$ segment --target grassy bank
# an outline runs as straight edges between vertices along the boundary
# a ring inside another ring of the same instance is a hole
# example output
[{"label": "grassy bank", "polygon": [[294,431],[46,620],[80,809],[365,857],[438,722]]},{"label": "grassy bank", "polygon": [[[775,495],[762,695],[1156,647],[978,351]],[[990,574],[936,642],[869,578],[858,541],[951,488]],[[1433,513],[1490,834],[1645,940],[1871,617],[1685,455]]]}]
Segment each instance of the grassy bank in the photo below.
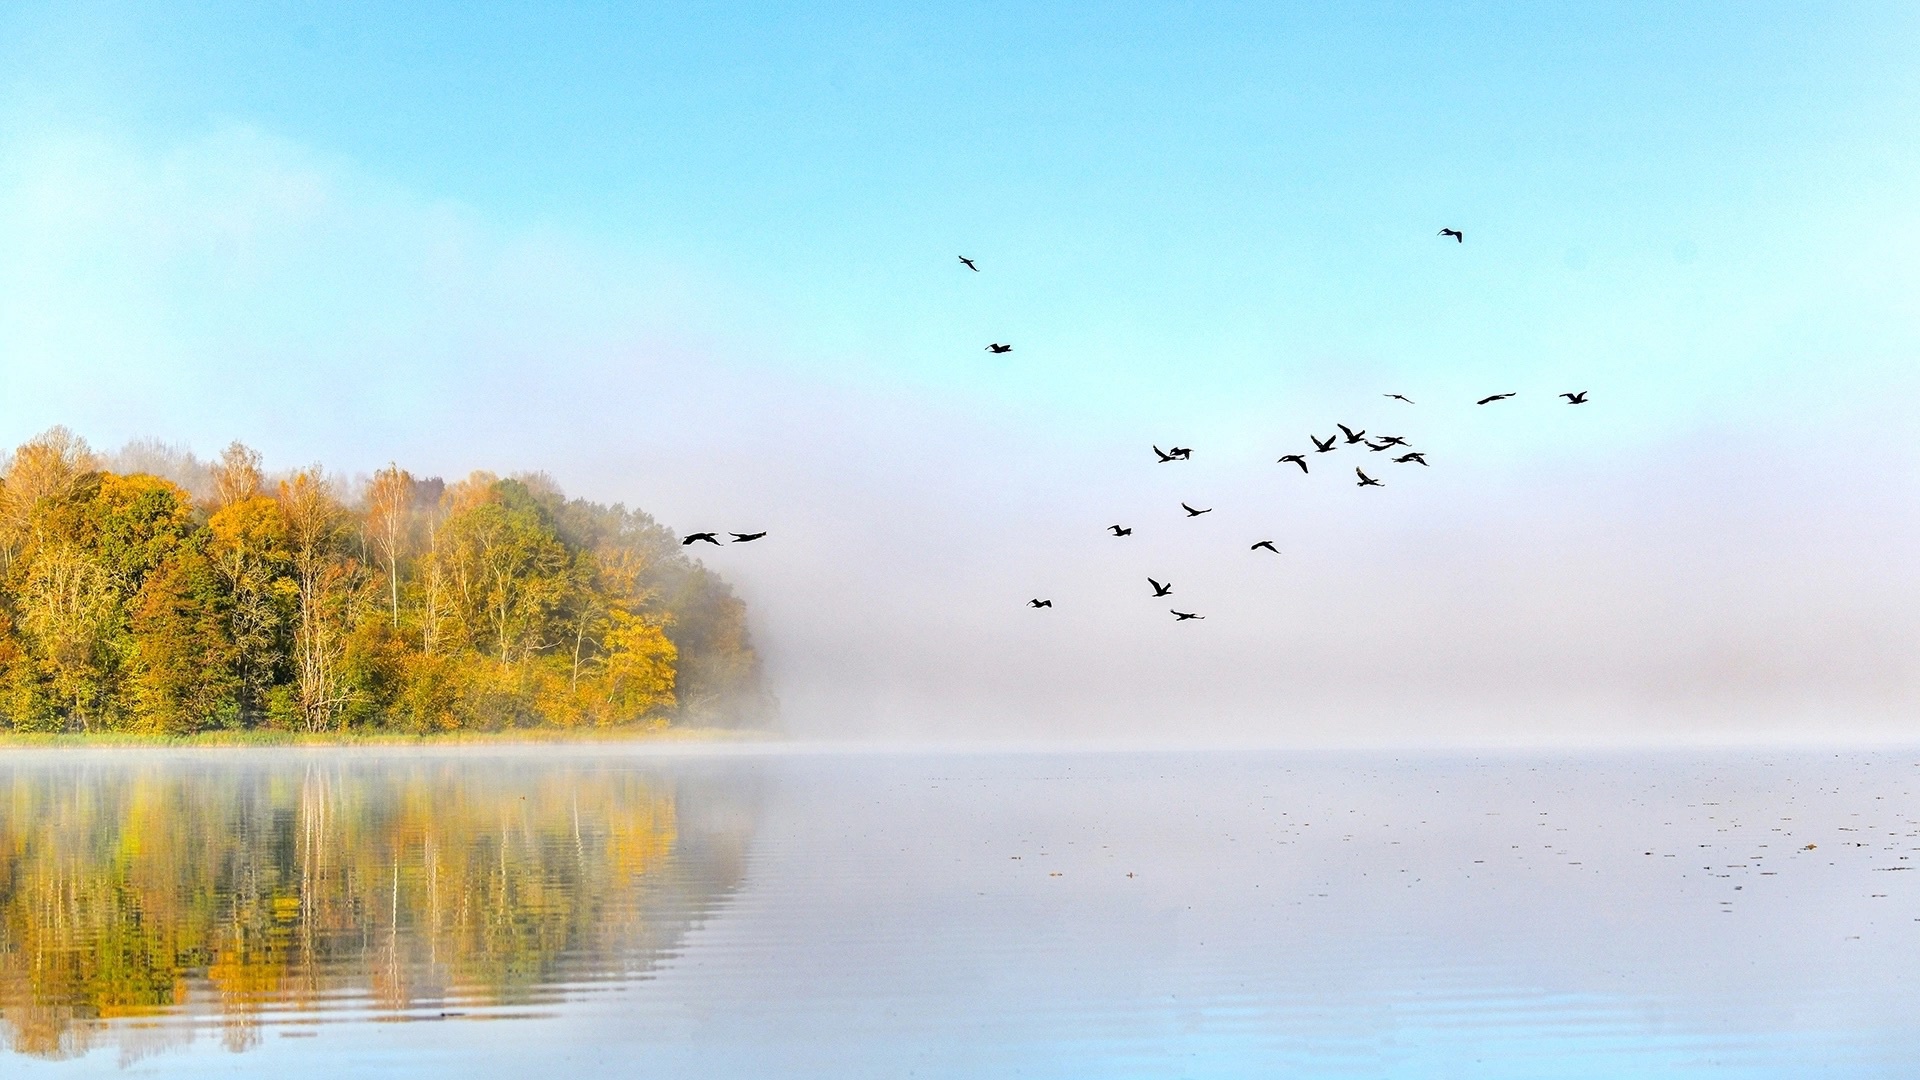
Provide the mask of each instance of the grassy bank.
[{"label": "grassy bank", "polygon": [[124,733],[28,733],[0,732],[0,751],[11,748],[137,748],[354,746],[545,745],[655,743],[719,743],[752,741],[767,738],[769,733],[694,727],[610,729],[523,729],[492,732],[460,731],[426,734],[383,732],[337,732],[311,733],[271,730],[249,730],[206,732],[177,736]]}]

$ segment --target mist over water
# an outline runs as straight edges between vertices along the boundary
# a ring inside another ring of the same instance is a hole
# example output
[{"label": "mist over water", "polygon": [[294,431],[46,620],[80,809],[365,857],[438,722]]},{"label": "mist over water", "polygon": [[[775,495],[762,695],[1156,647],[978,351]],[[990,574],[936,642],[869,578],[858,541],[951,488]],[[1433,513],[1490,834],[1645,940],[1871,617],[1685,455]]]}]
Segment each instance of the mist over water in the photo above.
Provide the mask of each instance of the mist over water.
[{"label": "mist over water", "polygon": [[1894,1076],[1919,1050],[1910,1020],[1920,1001],[1920,820],[1912,814],[1920,758],[1884,752],[1487,754],[1285,753],[862,753],[520,748],[514,750],[23,754],[0,766],[0,829],[0,1004],[8,1075],[328,1076],[371,1069],[485,1075],[1087,1076],[1514,1076]]},{"label": "mist over water", "polygon": [[[1760,438],[1709,429],[1680,438],[1633,431],[1638,401],[1602,396],[1575,410],[1536,393],[1483,409],[1431,397],[1416,408],[1335,392],[1277,406],[1253,431],[1233,422],[1131,423],[1073,438],[1033,429],[1045,418],[1010,408],[995,421],[959,416],[920,399],[804,384],[736,399],[738,414],[718,415],[725,374],[665,376],[681,424],[629,435],[611,412],[553,439],[514,420],[479,462],[508,470],[537,463],[572,494],[629,501],[683,532],[713,528],[770,529],[767,541],[699,556],[741,590],[790,735],[818,739],[1280,745],[1521,745],[1908,739],[1920,685],[1920,561],[1913,558],[1912,455],[1886,447],[1865,476],[1833,426],[1808,425]],[[1413,439],[1434,465],[1392,465],[1354,448],[1310,457],[1311,475],[1272,461],[1339,419]],[[1147,445],[1197,443],[1193,462],[1156,464]],[[1386,477],[1387,489],[1356,489],[1356,463]],[[1206,622],[1173,625],[1168,606],[1202,612]],[[1147,576],[1175,585],[1166,603],[1151,599]],[[1206,518],[1184,519],[1181,501],[1215,508]],[[1024,607],[1036,595],[1055,600],[1049,612]],[[446,457],[423,448],[402,464]],[[1247,549],[1272,538],[1280,556]]]}]

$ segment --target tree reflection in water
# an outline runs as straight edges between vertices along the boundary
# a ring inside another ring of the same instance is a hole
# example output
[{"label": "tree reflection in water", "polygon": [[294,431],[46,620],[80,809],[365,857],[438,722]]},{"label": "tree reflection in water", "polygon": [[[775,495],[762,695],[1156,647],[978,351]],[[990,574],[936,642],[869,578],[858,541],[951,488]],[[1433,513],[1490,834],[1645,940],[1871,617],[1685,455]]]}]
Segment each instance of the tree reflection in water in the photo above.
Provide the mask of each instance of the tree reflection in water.
[{"label": "tree reflection in water", "polygon": [[52,1058],[83,1054],[102,1037],[118,1039],[123,1057],[192,1037],[194,1027],[212,1024],[233,1051],[257,1045],[265,1022],[311,1023],[344,1014],[405,1019],[467,1008],[537,1005],[558,1000],[567,985],[644,973],[738,882],[749,816],[699,804],[690,780],[618,764],[346,753],[207,763],[191,759],[37,758],[0,767],[0,1028],[13,1051]]}]

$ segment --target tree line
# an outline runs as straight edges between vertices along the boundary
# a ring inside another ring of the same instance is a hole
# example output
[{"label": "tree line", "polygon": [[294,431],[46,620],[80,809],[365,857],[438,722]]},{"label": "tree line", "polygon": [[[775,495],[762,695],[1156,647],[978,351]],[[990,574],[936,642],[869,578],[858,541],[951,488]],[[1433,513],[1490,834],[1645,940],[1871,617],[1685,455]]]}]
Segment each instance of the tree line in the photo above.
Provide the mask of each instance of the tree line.
[{"label": "tree line", "polygon": [[539,474],[503,478],[480,471],[452,484],[389,466],[351,490],[316,466],[269,479],[256,452],[236,442],[210,464],[150,443],[123,450],[116,470],[66,429],[56,428],[19,446],[0,467],[0,728],[29,731],[184,733],[262,727],[304,732],[496,730],[517,727],[755,723],[771,712],[742,604],[722,579],[685,555],[670,532],[642,512],[569,498]]}]

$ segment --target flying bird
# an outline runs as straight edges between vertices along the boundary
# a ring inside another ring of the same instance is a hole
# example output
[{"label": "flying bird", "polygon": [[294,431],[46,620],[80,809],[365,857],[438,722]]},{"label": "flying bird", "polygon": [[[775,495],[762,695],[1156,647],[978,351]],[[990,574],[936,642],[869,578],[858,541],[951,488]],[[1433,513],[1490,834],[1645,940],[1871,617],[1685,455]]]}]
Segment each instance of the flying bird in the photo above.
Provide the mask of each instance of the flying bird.
[{"label": "flying bird", "polygon": [[1564,393],[1557,395],[1567,399],[1569,404],[1576,405],[1587,403],[1587,390],[1575,393]]},{"label": "flying bird", "polygon": [[964,256],[957,256],[958,260],[970,270],[976,272],[980,272],[972,259]]},{"label": "flying bird", "polygon": [[1147,579],[1153,590],[1153,597],[1157,598],[1165,596],[1171,593],[1171,584],[1167,583],[1163,584],[1150,577]]},{"label": "flying bird", "polygon": [[1276,554],[1280,554],[1271,540],[1264,540],[1251,545],[1250,550],[1257,550],[1264,549]]},{"label": "flying bird", "polygon": [[1403,437],[1387,435],[1376,436],[1387,446],[1408,446],[1407,440]]},{"label": "flying bird", "polygon": [[999,343],[991,343],[985,350],[995,354],[1003,354],[1012,352],[1013,346]]},{"label": "flying bird", "polygon": [[1335,424],[1345,436],[1347,444],[1359,443],[1364,441],[1366,433],[1364,429],[1356,432],[1348,428],[1343,424]]},{"label": "flying bird", "polygon": [[1122,537],[1131,535],[1133,531],[1130,527],[1123,527],[1116,524],[1108,527],[1108,530],[1116,537]]},{"label": "flying bird", "polygon": [[1356,468],[1356,473],[1359,479],[1357,486],[1385,486],[1379,481],[1371,478],[1360,469]]},{"label": "flying bird", "polygon": [[1277,463],[1284,463],[1291,462],[1299,466],[1304,473],[1309,472],[1308,466],[1303,455],[1297,454],[1290,454],[1278,459]]},{"label": "flying bird", "polygon": [[1366,444],[1370,451],[1377,452],[1385,451],[1394,448],[1395,443],[1387,441],[1382,441],[1378,442],[1368,441]]},{"label": "flying bird", "polygon": [[1196,509],[1181,501],[1181,505],[1189,517],[1196,517],[1206,513],[1212,512],[1212,508],[1202,509]]},{"label": "flying bird", "polygon": [[1394,459],[1395,463],[1405,463],[1412,462],[1427,466],[1428,464],[1424,457],[1424,452],[1410,452],[1402,456]]},{"label": "flying bird", "polygon": [[1398,400],[1411,405],[1415,403],[1410,399],[1401,394],[1395,393],[1390,393],[1382,395],[1392,399]]},{"label": "flying bird", "polygon": [[744,533],[734,532],[730,534],[732,538],[732,543],[745,543],[757,540],[768,534],[764,531],[752,533]]},{"label": "flying bird", "polygon": [[1176,621],[1200,620],[1204,620],[1204,616],[1192,613],[1184,613],[1170,609],[1170,613],[1176,616]]},{"label": "flying bird", "polygon": [[1435,235],[1442,236],[1448,236],[1454,238],[1457,243],[1463,243],[1463,234],[1460,230],[1449,228],[1444,228]]},{"label": "flying bird", "polygon": [[682,539],[682,546],[687,546],[695,542],[706,542],[717,546],[721,543],[714,532],[697,532],[689,534]]},{"label": "flying bird", "polygon": [[1043,599],[1035,598],[1028,601],[1028,606],[1036,609],[1043,608],[1050,608],[1054,605],[1050,599]]},{"label": "flying bird", "polygon": [[1511,398],[1516,394],[1513,392],[1507,392],[1488,396],[1477,401],[1476,405],[1482,405]]},{"label": "flying bird", "polygon": [[1315,447],[1315,452],[1321,453],[1334,451],[1335,447],[1336,437],[1332,436],[1327,437],[1324,441],[1310,434],[1309,438]]}]

